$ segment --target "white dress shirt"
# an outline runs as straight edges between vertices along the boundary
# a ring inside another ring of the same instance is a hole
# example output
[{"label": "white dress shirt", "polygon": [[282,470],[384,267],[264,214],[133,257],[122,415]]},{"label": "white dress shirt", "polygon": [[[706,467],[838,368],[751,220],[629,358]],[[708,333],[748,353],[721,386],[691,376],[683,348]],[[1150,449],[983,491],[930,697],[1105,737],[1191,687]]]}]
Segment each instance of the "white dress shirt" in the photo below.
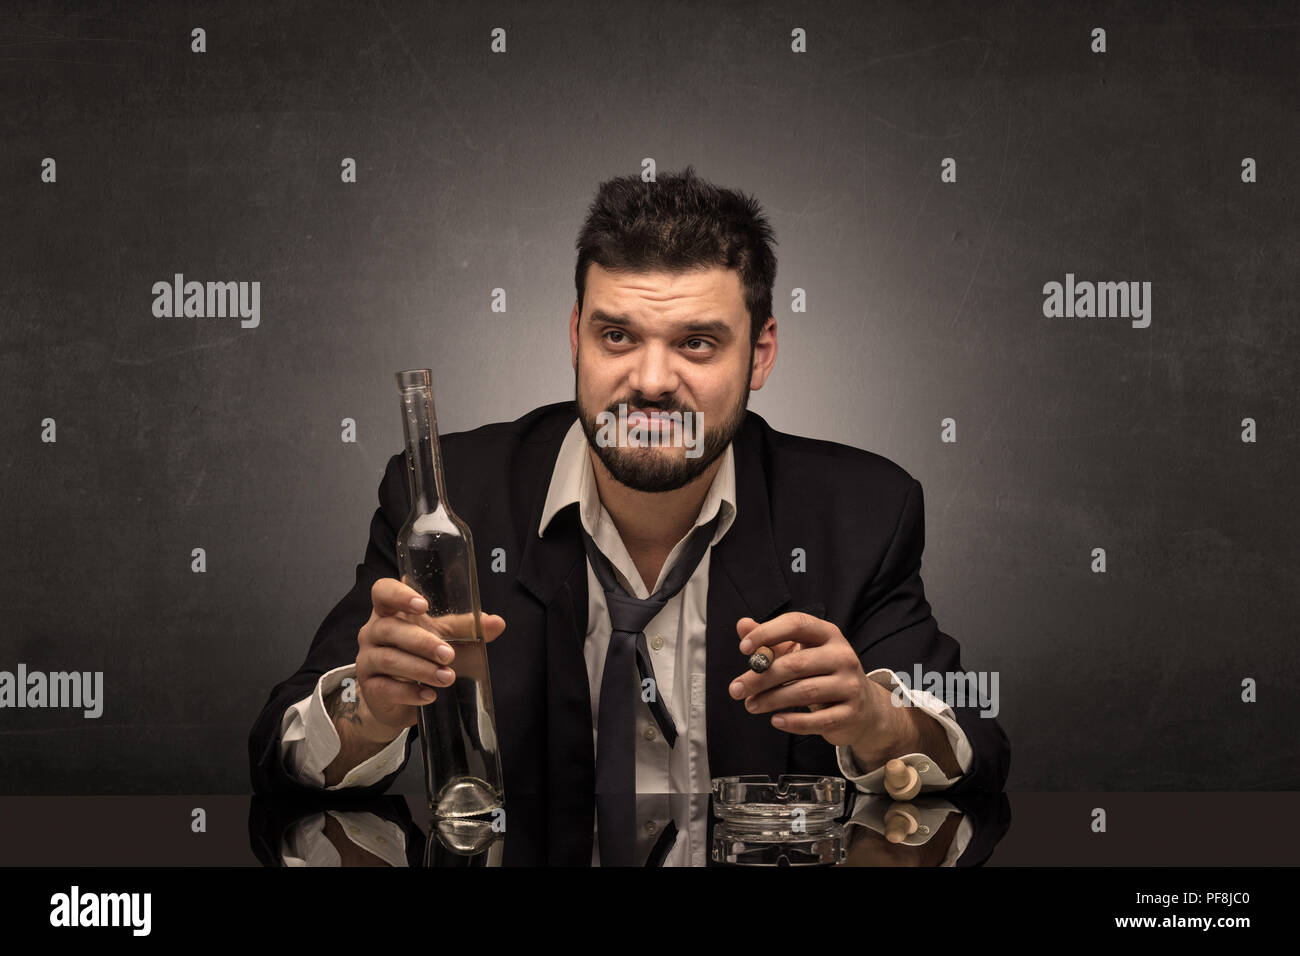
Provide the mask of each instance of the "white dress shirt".
[{"label": "white dress shirt", "polygon": [[[658,690],[678,729],[678,742],[672,748],[663,740],[648,704],[640,701],[636,715],[636,786],[647,800],[658,794],[707,794],[711,789],[705,721],[705,676],[706,616],[710,547],[687,583],[644,628]],[[722,539],[736,518],[734,450],[729,445],[693,526],[671,550],[652,590],[646,587],[598,493],[585,432],[576,418],[558,453],[537,533],[541,536],[558,510],[577,502],[583,527],[614,568],[621,585],[633,596],[644,599],[657,590],[681,554],[692,530],[722,514],[710,545]],[[287,709],[282,721],[281,752],[287,770],[303,783],[324,787],[323,769],[338,755],[341,743],[323,701],[346,677],[355,677],[355,663],[323,674],[312,694]],[[584,651],[590,687],[593,745],[598,735],[599,698],[605,656],[612,630],[602,587],[588,561],[588,622]],[[902,685],[901,693],[941,723],[963,775],[973,762],[972,748],[949,706],[929,692]],[[371,785],[397,769],[404,753],[405,729],[383,750],[354,767],[330,790]],[[862,774],[849,747],[837,746],[836,753],[841,774],[863,792],[884,793],[884,767]],[[948,778],[926,754],[899,755],[919,773],[923,792],[947,788],[961,777]],[[671,856],[682,856],[681,863],[697,859],[702,849],[680,835]],[[866,675],[891,691],[902,683],[890,668],[878,668]],[[645,820],[639,836],[651,845],[668,817]],[[737,675],[744,670],[744,660],[737,647]],[[753,719],[770,719],[769,713]]]},{"label": "white dress shirt", "polygon": [[333,809],[309,815],[297,821],[287,829],[281,840],[280,853],[285,867],[338,867],[342,865],[342,858],[338,848],[324,833],[326,814],[335,819],[353,844],[375,856],[391,867],[407,867],[405,832],[399,824],[364,811],[339,811]]}]

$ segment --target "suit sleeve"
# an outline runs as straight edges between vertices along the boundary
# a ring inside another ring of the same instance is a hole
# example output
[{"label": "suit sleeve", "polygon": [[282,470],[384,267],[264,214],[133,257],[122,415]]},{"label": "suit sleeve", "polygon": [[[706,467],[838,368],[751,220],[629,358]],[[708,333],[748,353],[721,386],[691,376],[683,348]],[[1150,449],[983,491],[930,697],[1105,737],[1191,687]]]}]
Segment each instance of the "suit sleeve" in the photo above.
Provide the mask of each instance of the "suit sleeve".
[{"label": "suit sleeve", "polygon": [[[920,572],[924,538],[924,508],[922,487],[912,478],[904,500],[896,531],[877,575],[867,589],[864,608],[848,639],[860,656],[865,673],[883,667],[906,673],[910,681],[918,663],[922,672],[954,673],[963,671],[957,640],[940,631],[924,594]],[[982,716],[978,701],[965,701],[960,705],[946,700],[972,749],[973,761],[965,774],[945,793],[999,792],[1003,789],[1009,771],[1010,745],[996,717]]]},{"label": "suit sleeve", "polygon": [[[355,584],[328,614],[318,629],[304,662],[292,676],[275,686],[249,734],[250,769],[254,792],[261,794],[318,794],[322,792],[299,781],[285,768],[281,756],[280,734],[283,718],[287,709],[313,692],[321,676],[339,667],[354,663],[359,649],[357,634],[372,614],[371,589],[378,579],[398,576],[395,545],[397,531],[405,521],[409,508],[403,453],[392,456],[378,490],[379,505],[371,520],[370,535],[363,562],[356,567]],[[417,730],[409,729],[402,760],[394,771],[368,787],[349,788],[357,794],[378,794],[386,790],[405,765]]]}]

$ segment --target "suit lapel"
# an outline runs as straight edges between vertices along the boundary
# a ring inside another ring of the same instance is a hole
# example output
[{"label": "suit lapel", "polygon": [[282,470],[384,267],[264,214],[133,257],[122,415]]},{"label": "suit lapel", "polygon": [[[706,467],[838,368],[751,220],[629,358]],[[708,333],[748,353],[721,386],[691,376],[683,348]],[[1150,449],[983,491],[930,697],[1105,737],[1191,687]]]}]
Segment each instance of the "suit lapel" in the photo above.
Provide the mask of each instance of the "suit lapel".
[{"label": "suit lapel", "polygon": [[562,508],[553,518],[543,538],[536,535],[549,480],[564,432],[562,428],[550,454],[544,456],[549,465],[543,472],[540,491],[528,518],[518,580],[542,605],[545,623],[546,665],[546,712],[531,717],[542,724],[534,733],[544,733],[547,752],[547,821],[550,834],[583,833],[587,839],[548,842],[549,863],[585,866],[590,864],[592,827],[594,816],[594,754],[590,690],[584,654],[587,625],[587,570],[577,505]]},{"label": "suit lapel", "polygon": [[784,772],[790,735],[771,726],[768,717],[752,715],[728,693],[729,684],[747,668],[747,661],[738,648],[736,621],[743,616],[766,622],[792,600],[778,562],[770,518],[766,477],[760,447],[760,423],[754,414],[747,414],[744,424],[734,440],[736,487],[736,518],[724,537],[711,549],[707,606],[706,668],[706,716],[710,775],[714,777],[743,774]]}]

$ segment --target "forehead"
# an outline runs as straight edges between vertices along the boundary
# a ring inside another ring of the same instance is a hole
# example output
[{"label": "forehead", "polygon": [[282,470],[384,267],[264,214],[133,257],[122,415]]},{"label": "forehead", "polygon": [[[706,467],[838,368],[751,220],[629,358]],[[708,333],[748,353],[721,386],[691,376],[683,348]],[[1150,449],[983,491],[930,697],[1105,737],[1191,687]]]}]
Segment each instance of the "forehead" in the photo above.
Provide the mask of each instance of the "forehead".
[{"label": "forehead", "polygon": [[712,317],[741,321],[748,319],[738,270],[715,266],[680,272],[654,270],[631,272],[614,272],[592,262],[588,269],[584,299],[584,313],[598,307],[604,311],[628,314],[701,316],[706,312]]}]

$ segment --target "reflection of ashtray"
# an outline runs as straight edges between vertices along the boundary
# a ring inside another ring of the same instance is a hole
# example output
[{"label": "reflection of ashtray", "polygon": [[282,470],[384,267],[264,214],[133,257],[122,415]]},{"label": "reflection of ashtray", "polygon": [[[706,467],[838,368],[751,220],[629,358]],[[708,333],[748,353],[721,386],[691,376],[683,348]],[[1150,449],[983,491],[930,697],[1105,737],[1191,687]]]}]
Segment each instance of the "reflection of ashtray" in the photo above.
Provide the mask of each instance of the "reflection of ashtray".
[{"label": "reflection of ashtray", "polygon": [[799,831],[816,826],[825,826],[842,814],[845,794],[844,778],[820,775],[784,774],[775,779],[767,775],[745,775],[714,778],[712,782],[714,814],[719,818],[737,825],[768,831]]},{"label": "reflection of ashtray", "polygon": [[712,858],[717,863],[746,866],[823,866],[841,863],[846,856],[844,826],[840,824],[822,825],[810,829],[806,832],[759,833],[729,822],[721,822],[714,828]]}]

